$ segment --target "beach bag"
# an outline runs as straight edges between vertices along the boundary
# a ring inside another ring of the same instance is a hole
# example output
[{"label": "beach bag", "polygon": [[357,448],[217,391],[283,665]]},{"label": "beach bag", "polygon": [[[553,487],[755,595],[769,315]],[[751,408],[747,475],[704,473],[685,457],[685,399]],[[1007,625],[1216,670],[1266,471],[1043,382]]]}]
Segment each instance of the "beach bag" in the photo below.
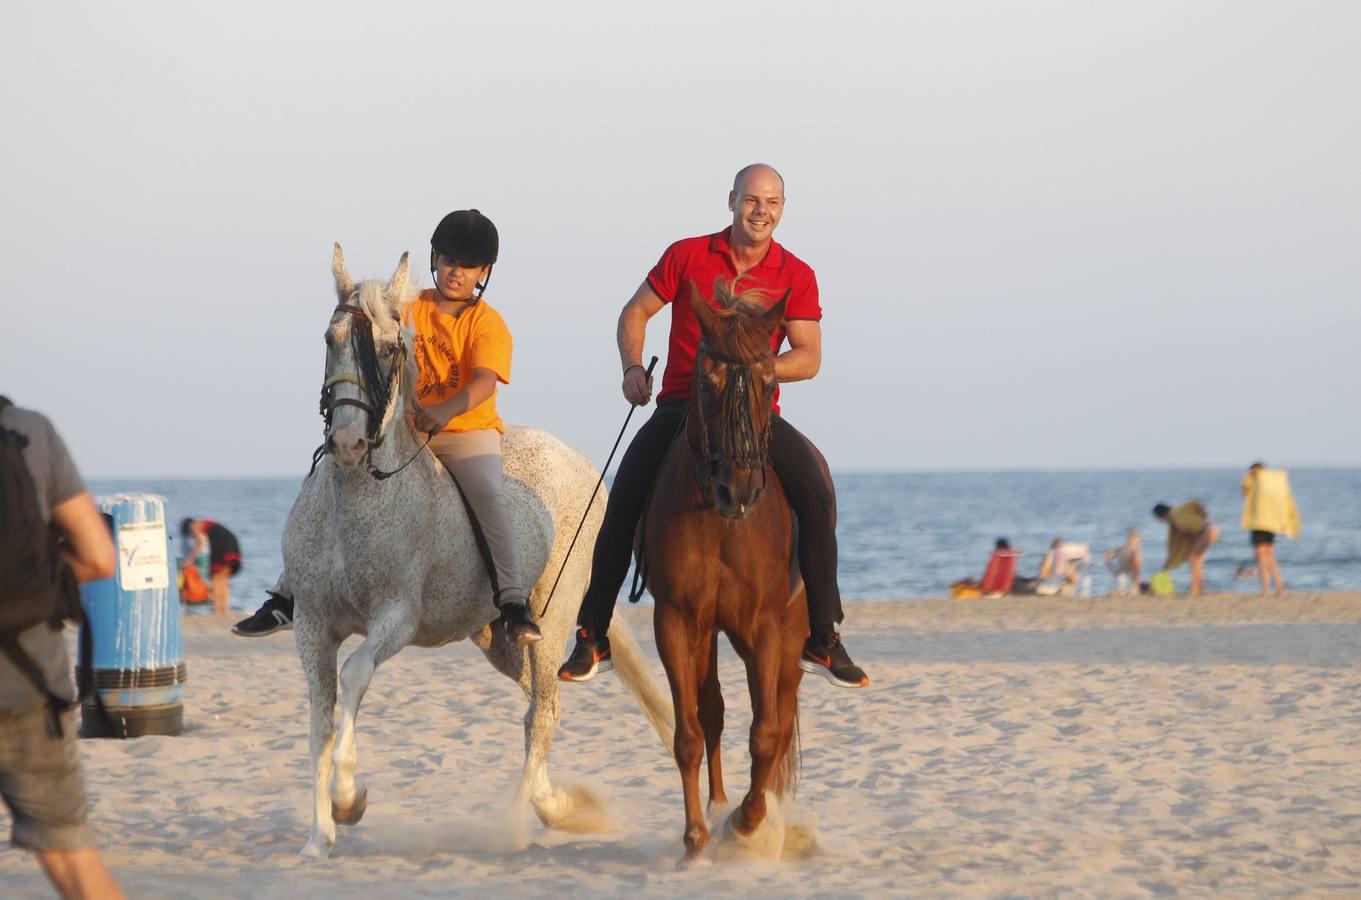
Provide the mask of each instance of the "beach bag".
[{"label": "beach bag", "polygon": [[1170,572],[1166,571],[1159,571],[1153,575],[1149,583],[1150,593],[1156,596],[1173,596],[1176,592],[1176,587]]},{"label": "beach bag", "polygon": [[209,597],[208,585],[203,579],[196,566],[188,566],[180,568],[179,581],[180,598],[182,602],[193,604],[206,602]]},{"label": "beach bag", "polygon": [[977,582],[970,579],[964,579],[950,584],[950,597],[953,599],[972,599],[979,598],[982,594],[981,588]]},{"label": "beach bag", "polygon": [[[43,672],[19,643],[20,633],[45,623],[59,629],[66,620],[84,624],[79,588],[73,572],[58,556],[58,532],[44,520],[33,478],[22,455],[29,442],[24,434],[0,426],[0,650],[49,702],[49,730],[55,738],[61,735],[60,714],[72,705],[50,690]],[[83,699],[93,688],[93,648],[88,628],[82,628],[80,652],[82,672],[79,696]],[[0,396],[0,411],[13,404],[8,399]]]}]

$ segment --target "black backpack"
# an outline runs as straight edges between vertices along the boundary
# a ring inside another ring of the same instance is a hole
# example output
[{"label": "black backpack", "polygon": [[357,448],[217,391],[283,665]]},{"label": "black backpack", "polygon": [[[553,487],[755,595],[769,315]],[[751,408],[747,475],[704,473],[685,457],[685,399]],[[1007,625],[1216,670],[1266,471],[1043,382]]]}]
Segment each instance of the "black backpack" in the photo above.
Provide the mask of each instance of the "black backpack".
[{"label": "black backpack", "polygon": [[[19,634],[45,622],[56,630],[68,619],[81,625],[80,700],[93,693],[92,645],[75,576],[58,554],[59,532],[44,520],[33,480],[22,455],[29,439],[19,432],[0,426],[0,649],[48,700],[50,729],[55,737],[60,735],[60,713],[71,705],[50,690],[39,667],[19,644]],[[0,413],[12,403],[0,396]]]}]

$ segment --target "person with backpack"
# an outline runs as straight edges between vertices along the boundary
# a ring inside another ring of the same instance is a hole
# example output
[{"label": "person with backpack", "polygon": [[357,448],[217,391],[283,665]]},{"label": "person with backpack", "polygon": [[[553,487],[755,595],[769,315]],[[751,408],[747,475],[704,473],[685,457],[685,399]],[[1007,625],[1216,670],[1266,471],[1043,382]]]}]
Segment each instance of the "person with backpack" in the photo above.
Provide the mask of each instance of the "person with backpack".
[{"label": "person with backpack", "polygon": [[46,417],[0,398],[0,652],[0,794],[13,817],[12,844],[33,851],[54,886],[63,897],[122,897],[122,892],[105,866],[87,822],[88,805],[76,738],[75,695],[61,622],[81,617],[78,582],[109,578],[115,573],[116,557],[110,533],[61,438]]}]

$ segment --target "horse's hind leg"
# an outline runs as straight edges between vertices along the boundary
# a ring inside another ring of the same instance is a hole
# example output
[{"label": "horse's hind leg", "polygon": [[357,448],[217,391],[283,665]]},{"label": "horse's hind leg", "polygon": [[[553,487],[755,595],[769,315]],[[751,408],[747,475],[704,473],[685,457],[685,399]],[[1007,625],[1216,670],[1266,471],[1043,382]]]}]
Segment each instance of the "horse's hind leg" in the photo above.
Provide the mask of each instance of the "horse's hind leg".
[{"label": "horse's hind leg", "polygon": [[714,642],[703,629],[712,630],[712,624],[694,626],[702,638],[690,633],[691,624],[668,603],[658,603],[654,615],[657,648],[667,674],[672,693],[676,724],[674,754],[682,778],[686,823],[684,838],[686,852],[679,865],[684,867],[698,859],[709,842],[709,834],[699,800],[699,770],[705,752],[705,739],[699,716],[699,692],[707,671],[709,651]]},{"label": "horse's hind leg", "polygon": [[524,764],[516,797],[520,801],[529,800],[541,821],[548,827],[559,827],[572,810],[574,800],[566,793],[554,790],[547,773],[547,759],[560,718],[557,671],[562,650],[554,641],[544,640],[531,645],[528,651],[529,660],[521,674],[520,683],[530,701],[524,717]]},{"label": "horse's hind leg", "polygon": [[358,709],[376,668],[409,643],[416,631],[417,617],[406,606],[398,605],[382,617],[370,624],[368,636],[345,662],[340,674],[341,703],[339,732],[334,752],[334,774],[330,789],[333,819],[340,824],[356,824],[366,810],[367,792],[362,780],[355,776],[357,761],[356,724]]},{"label": "horse's hind leg", "polygon": [[330,635],[310,626],[306,619],[299,618],[295,635],[299,657],[307,679],[310,709],[309,751],[312,765],[314,797],[313,819],[309,840],[301,852],[306,856],[325,859],[335,841],[335,824],[333,820],[329,784],[332,774],[332,752],[334,745],[334,712],[336,701],[336,678],[338,642]]},{"label": "horse's hind leg", "polygon": [[717,671],[718,643],[718,632],[715,630],[711,641],[706,676],[699,693],[699,719],[703,731],[708,765],[709,785],[708,811],[711,816],[716,808],[724,806],[727,802],[722,776],[721,755],[721,737],[724,725],[725,706]]}]

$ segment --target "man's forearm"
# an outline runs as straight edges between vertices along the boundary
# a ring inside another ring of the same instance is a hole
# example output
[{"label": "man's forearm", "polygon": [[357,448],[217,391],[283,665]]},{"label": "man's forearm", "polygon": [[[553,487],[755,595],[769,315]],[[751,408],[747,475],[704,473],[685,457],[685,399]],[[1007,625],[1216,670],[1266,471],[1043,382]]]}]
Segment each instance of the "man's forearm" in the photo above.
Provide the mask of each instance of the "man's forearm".
[{"label": "man's forearm", "polygon": [[776,358],[776,377],[778,382],[783,383],[793,382],[811,379],[816,376],[820,368],[820,354],[806,348],[792,348]]},{"label": "man's forearm", "polygon": [[641,311],[631,304],[623,309],[618,320],[616,337],[622,371],[633,365],[640,365],[644,347],[647,316]]}]

